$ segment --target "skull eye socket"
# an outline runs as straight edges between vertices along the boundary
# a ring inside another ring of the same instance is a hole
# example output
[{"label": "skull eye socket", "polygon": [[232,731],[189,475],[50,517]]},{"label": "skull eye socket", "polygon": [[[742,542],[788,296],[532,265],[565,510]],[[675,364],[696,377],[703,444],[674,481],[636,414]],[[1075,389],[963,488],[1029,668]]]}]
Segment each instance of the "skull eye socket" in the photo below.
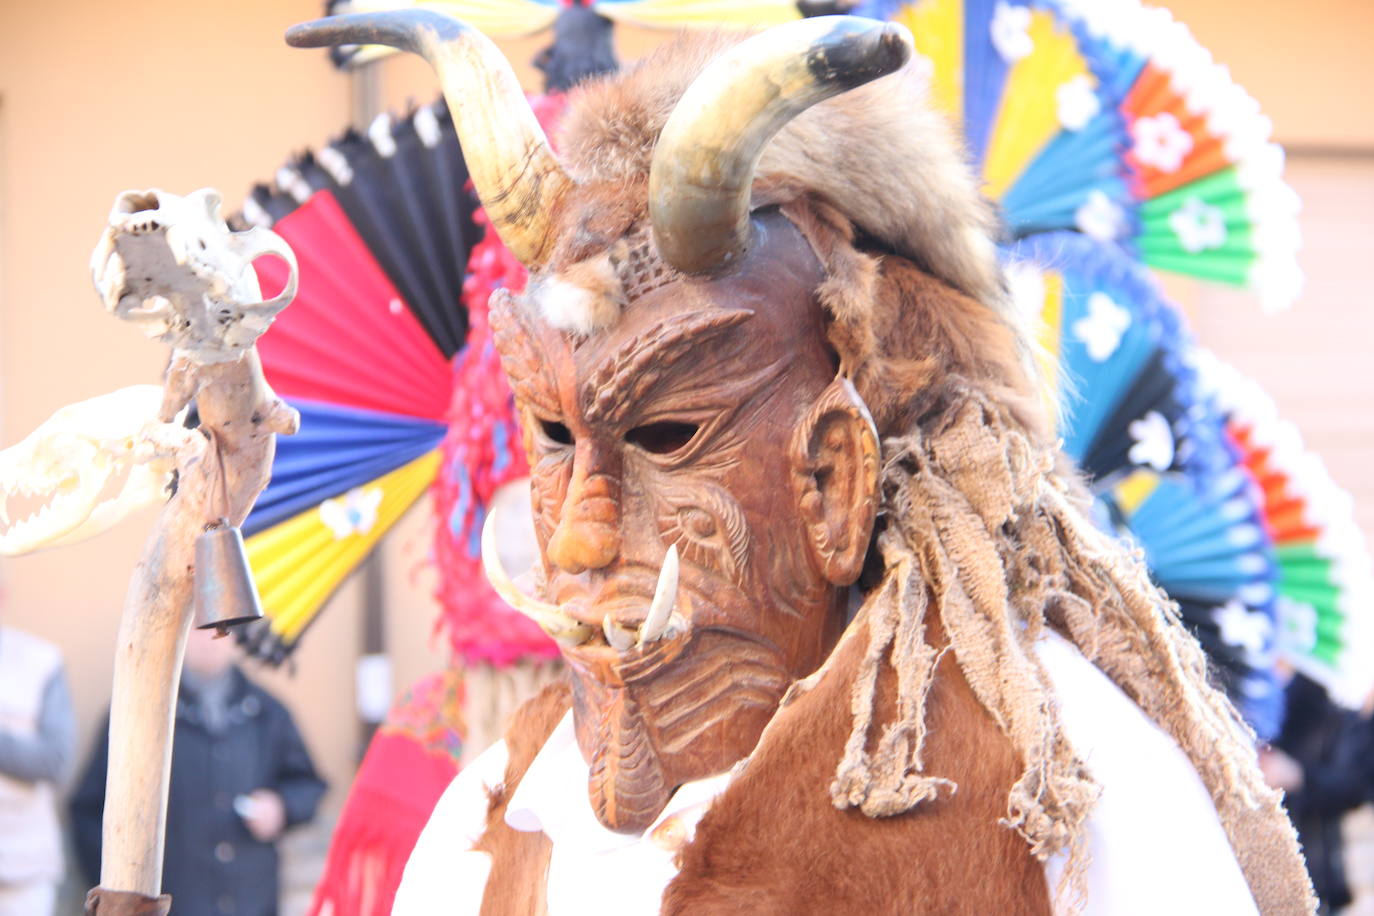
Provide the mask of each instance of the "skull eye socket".
[{"label": "skull eye socket", "polygon": [[700,427],[694,424],[668,421],[645,424],[630,430],[625,436],[627,442],[653,454],[662,455],[669,455],[682,449],[694,438]]},{"label": "skull eye socket", "polygon": [[560,445],[571,445],[575,442],[571,430],[564,424],[553,421],[540,420],[539,424],[544,436],[553,442]]}]

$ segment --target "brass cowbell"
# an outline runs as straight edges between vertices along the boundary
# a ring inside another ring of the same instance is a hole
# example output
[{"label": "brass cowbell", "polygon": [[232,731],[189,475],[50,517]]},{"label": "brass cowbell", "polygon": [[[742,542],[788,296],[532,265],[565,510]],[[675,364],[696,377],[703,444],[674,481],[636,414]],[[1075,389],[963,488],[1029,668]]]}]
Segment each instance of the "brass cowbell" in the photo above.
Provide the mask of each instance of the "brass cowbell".
[{"label": "brass cowbell", "polygon": [[201,629],[215,628],[223,636],[229,627],[263,617],[259,599],[246,555],[244,543],[239,528],[221,519],[197,537],[195,545],[194,593],[195,627]]}]

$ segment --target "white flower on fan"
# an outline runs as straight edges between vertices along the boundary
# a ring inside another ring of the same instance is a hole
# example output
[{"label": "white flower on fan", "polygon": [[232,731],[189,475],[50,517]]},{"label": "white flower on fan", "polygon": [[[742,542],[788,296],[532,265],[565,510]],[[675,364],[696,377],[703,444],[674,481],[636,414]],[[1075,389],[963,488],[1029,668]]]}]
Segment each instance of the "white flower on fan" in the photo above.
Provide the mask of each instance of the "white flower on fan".
[{"label": "white flower on fan", "polygon": [[384,494],[380,487],[356,487],[340,497],[326,500],[319,505],[320,519],[333,534],[337,541],[355,535],[367,535],[376,524],[378,513]]},{"label": "white flower on fan", "polygon": [[1072,331],[1076,339],[1084,344],[1091,359],[1097,362],[1104,362],[1118,349],[1122,335],[1131,324],[1131,316],[1129,311],[1116,303],[1104,293],[1095,292],[1088,298],[1088,314],[1073,323]]},{"label": "white flower on fan", "polygon": [[1056,91],[1057,113],[1060,124],[1067,130],[1078,131],[1087,125],[1101,111],[1101,102],[1089,77],[1085,75],[1079,75],[1062,84]]},{"label": "white flower on fan", "polygon": [[1272,622],[1263,611],[1250,611],[1239,601],[1233,600],[1212,611],[1213,620],[1219,629],[1221,640],[1227,645],[1244,650],[1250,657],[1262,657],[1272,631]]},{"label": "white flower on fan", "polygon": [[1317,643],[1318,614],[1311,604],[1294,600],[1281,595],[1276,604],[1280,627],[1280,640],[1289,651],[1301,653],[1312,653]]},{"label": "white flower on fan", "polygon": [[1156,115],[1141,117],[1132,124],[1131,131],[1134,140],[1133,152],[1137,160],[1162,172],[1169,173],[1177,171],[1193,148],[1193,138],[1181,125],[1177,118],[1170,112],[1162,112]]},{"label": "white flower on fan", "polygon": [[1227,231],[1223,214],[1220,208],[1206,203],[1199,198],[1192,197],[1170,215],[1168,221],[1184,250],[1194,254],[1211,249],[1220,248],[1226,241]]},{"label": "white flower on fan", "polygon": [[1275,686],[1271,681],[1263,677],[1257,676],[1242,679],[1239,683],[1240,691],[1248,698],[1255,700],[1263,699],[1275,691]]},{"label": "white flower on fan", "polygon": [[990,37],[997,51],[1006,62],[1011,63],[1028,56],[1033,50],[1033,41],[1028,33],[1031,20],[1031,11],[1027,6],[1014,5],[1003,0],[999,0],[996,5],[990,26]]},{"label": "white flower on fan", "polygon": [[1098,241],[1114,241],[1122,234],[1125,227],[1125,215],[1123,209],[1104,192],[1100,190],[1093,190],[1088,195],[1085,201],[1075,212],[1075,222],[1080,231]]},{"label": "white flower on fan", "polygon": [[1157,411],[1150,411],[1142,418],[1132,421],[1127,428],[1134,443],[1131,447],[1128,454],[1130,461],[1139,466],[1150,467],[1161,472],[1165,471],[1173,464],[1175,456],[1175,442],[1172,430],[1167,419]]}]

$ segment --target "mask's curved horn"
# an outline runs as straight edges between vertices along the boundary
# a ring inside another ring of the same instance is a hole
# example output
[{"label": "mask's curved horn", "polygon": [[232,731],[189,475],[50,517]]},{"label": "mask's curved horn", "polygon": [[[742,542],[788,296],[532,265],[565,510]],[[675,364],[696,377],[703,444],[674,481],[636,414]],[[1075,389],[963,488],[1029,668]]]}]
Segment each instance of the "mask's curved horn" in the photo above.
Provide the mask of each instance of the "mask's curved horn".
[{"label": "mask's curved horn", "polygon": [[296,47],[318,47],[345,44],[380,44],[411,51],[425,58],[438,74],[477,193],[501,240],[527,268],[537,269],[546,262],[555,237],[549,229],[552,211],[572,183],[557,161],[506,59],[488,38],[463,23],[431,10],[410,9],[379,13],[363,13],[327,18],[295,25],[286,32],[287,43]]},{"label": "mask's curved horn", "polygon": [[766,143],[794,117],[813,105],[899,69],[912,54],[912,37],[902,25],[854,17],[834,16],[808,19],[772,28],[735,46],[711,63],[690,85],[663,128],[652,160],[649,195],[650,214],[659,255],[684,273],[697,274],[721,270],[738,259],[748,246],[750,189],[755,168]]}]

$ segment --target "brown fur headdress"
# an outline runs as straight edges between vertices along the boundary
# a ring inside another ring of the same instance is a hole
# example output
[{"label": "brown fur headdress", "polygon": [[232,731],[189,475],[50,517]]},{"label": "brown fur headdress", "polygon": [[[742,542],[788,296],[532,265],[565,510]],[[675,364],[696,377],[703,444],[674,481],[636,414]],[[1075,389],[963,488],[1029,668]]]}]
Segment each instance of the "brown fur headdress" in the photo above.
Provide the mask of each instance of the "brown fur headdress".
[{"label": "brown fur headdress", "polygon": [[[754,205],[779,204],[803,194],[828,204],[874,245],[904,257],[966,295],[990,305],[1003,302],[1003,287],[992,238],[993,221],[989,207],[982,201],[949,124],[925,104],[925,85],[918,66],[910,63],[900,71],[802,112],[769,142],[756,173]],[[552,293],[540,300],[545,316],[567,329],[585,333],[612,322],[629,296],[611,268],[624,258],[611,241],[623,239],[627,229],[645,224],[649,170],[658,136],[685,90],[711,60],[740,40],[738,35],[696,35],[667,43],[625,72],[587,84],[573,95],[556,142],[567,173],[585,190],[560,219],[565,231],[545,274],[557,276],[559,293],[584,292],[560,303]]]}]

